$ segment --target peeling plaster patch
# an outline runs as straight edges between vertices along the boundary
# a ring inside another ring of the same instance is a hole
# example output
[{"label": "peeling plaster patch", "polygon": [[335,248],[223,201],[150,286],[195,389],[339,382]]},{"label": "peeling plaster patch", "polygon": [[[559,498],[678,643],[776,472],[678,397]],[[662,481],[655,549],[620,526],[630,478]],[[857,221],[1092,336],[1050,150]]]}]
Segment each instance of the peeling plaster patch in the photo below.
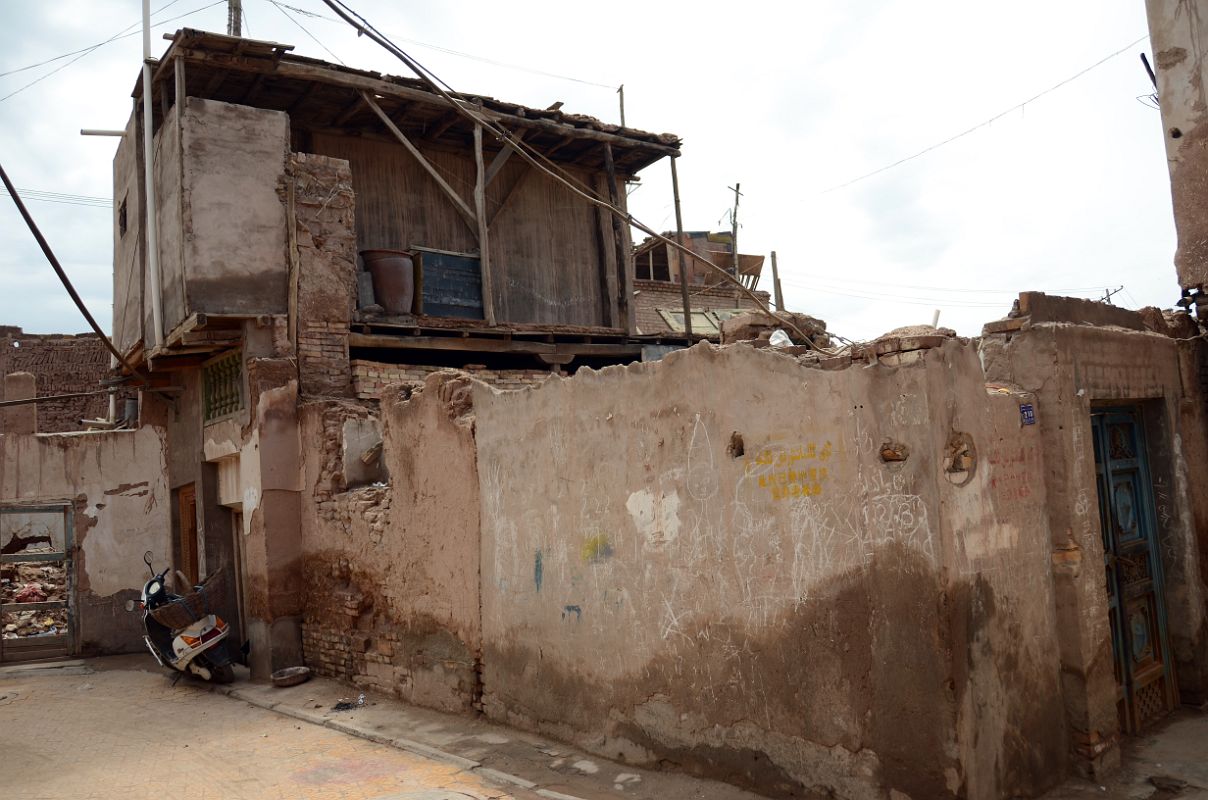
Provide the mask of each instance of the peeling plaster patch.
[{"label": "peeling plaster patch", "polygon": [[656,496],[649,490],[643,489],[632,493],[626,503],[626,508],[630,514],[635,526],[648,545],[655,548],[661,548],[674,543],[680,530],[679,508],[680,500],[677,492]]},{"label": "peeling plaster patch", "polygon": [[966,529],[963,540],[967,559],[971,561],[1013,551],[1019,545],[1019,529],[1013,525],[997,523],[981,526],[972,526]]},{"label": "peeling plaster patch", "polygon": [[[122,484],[112,489],[105,490],[104,493],[107,496],[119,495],[128,497],[143,496],[148,495],[149,481],[141,481],[139,482]],[[137,489],[141,489],[141,491],[133,491]]]}]

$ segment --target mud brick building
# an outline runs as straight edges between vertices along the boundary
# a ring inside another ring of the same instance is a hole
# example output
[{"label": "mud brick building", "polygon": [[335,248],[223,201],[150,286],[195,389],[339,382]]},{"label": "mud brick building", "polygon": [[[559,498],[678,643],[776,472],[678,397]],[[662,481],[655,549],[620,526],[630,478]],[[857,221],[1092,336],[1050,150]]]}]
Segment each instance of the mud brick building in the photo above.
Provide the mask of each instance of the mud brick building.
[{"label": "mud brick building", "polygon": [[[35,375],[37,392],[41,396],[85,392],[101,388],[100,381],[110,375],[110,356],[100,338],[93,334],[65,335],[44,335],[26,334],[18,327],[0,325],[0,377],[19,371]],[[80,419],[100,419],[108,417],[109,403],[107,396],[97,395],[42,403],[37,404],[37,429],[42,432],[61,432],[81,429]]]},{"label": "mud brick building", "polygon": [[[433,708],[486,715],[626,762],[667,764],[783,796],[965,798],[1037,796],[1072,772],[1103,775],[1118,764],[1120,745],[1182,704],[1208,700],[1208,554],[1206,346],[1201,327],[1188,312],[1137,311],[1029,292],[972,340],[927,328],[852,346],[717,344],[643,316],[641,295],[662,293],[670,310],[684,280],[709,314],[746,306],[671,258],[666,242],[632,247],[629,228],[516,155],[517,138],[497,138],[421,83],[294,56],[287,45],[181,30],[154,68],[154,163],[144,164],[140,113],[133,114],[114,159],[115,342],[152,384],[140,397],[140,428],[89,439],[16,431],[0,437],[0,510],[57,503],[80,545],[73,649],[137,647],[116,610],[139,580],[114,554],[153,549],[192,577],[230,570],[225,608],[257,679],[293,664]],[[679,138],[462,94],[454,100],[497,123],[624,211],[624,182],[680,149]],[[372,250],[408,254],[409,293],[374,280]],[[152,206],[160,233],[151,259],[145,221]],[[740,283],[754,289],[757,267],[740,263]]]}]

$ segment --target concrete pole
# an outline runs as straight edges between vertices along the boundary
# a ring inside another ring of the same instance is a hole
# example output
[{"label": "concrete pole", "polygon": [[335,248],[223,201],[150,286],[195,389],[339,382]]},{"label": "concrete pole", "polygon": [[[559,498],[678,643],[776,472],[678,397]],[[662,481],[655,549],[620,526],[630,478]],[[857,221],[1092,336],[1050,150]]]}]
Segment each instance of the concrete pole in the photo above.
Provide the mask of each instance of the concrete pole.
[{"label": "concrete pole", "polygon": [[1190,301],[1199,306],[1201,319],[1208,317],[1208,199],[1202,187],[1208,178],[1208,58],[1208,4],[1201,0],[1146,0],[1147,15],[1170,178],[1178,248],[1174,259],[1180,285]]},{"label": "concrete pole", "polygon": [[155,195],[153,161],[154,146],[153,135],[152,78],[150,40],[150,0],[143,0],[143,68],[142,72],[144,145],[145,183],[146,206],[145,221],[148,270],[150,276],[153,331],[153,341],[156,347],[163,342],[163,321],[161,299],[162,288],[160,278],[158,252],[158,237],[156,219],[157,204]]}]

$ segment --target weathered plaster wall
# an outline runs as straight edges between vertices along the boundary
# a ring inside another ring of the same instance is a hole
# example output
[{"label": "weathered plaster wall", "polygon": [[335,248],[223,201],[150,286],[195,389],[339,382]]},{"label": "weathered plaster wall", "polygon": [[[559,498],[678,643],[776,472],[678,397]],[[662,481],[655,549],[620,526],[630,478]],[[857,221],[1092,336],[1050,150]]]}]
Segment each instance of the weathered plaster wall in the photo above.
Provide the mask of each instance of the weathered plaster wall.
[{"label": "weathered plaster wall", "polygon": [[282,314],[286,313],[288,275],[286,210],[282,195],[290,140],[287,114],[195,98],[188,98],[183,121],[184,176],[183,181],[184,257],[188,311],[236,314]]},{"label": "weathered plaster wall", "polygon": [[359,451],[346,447],[347,438],[377,421],[364,407],[348,402],[311,402],[302,407],[302,438],[322,445],[307,451],[304,484],[308,501],[303,520],[307,591],[305,633],[307,663],[322,672],[423,705],[448,710],[468,710],[476,705],[479,694],[478,659],[480,650],[478,500],[472,418],[467,416],[470,379],[452,372],[431,377],[422,390],[388,393],[382,402],[384,468],[391,478],[389,488],[382,484],[349,489]]},{"label": "weathered plaster wall", "polygon": [[1206,670],[1204,584],[1195,567],[1200,561],[1192,512],[1192,477],[1208,469],[1202,458],[1205,433],[1200,418],[1180,412],[1187,397],[1180,377],[1179,342],[1151,332],[1053,322],[1027,325],[1019,332],[986,336],[981,345],[988,378],[1014,382],[1039,395],[1038,422],[1046,455],[1045,472],[1065,705],[1073,736],[1071,742],[1082,766],[1095,773],[1118,763],[1116,690],[1106,594],[1103,583],[1103,555],[1090,412],[1094,403],[1144,401],[1148,443],[1166,582],[1167,616],[1180,691],[1189,702],[1203,697]]},{"label": "weathered plaster wall", "polygon": [[1175,262],[1180,286],[1186,288],[1208,288],[1208,86],[1208,8],[1199,0],[1146,0],[1150,36],[1158,84],[1158,93],[1170,173],[1178,246]]},{"label": "weathered plaster wall", "polygon": [[14,436],[0,436],[0,504],[68,502],[74,506],[74,534],[75,652],[84,655],[138,651],[142,646],[139,614],[125,611],[126,600],[137,600],[147,573],[141,555],[151,549],[161,564],[170,552],[165,434],[161,428],[145,427],[132,431]]},{"label": "weathered plaster wall", "polygon": [[[143,234],[142,223],[142,206],[141,141],[137,113],[132,113],[125,128],[125,134],[118,142],[113,164],[113,260],[113,315],[112,334],[116,347],[124,352],[143,337],[143,294],[144,275],[142,251]],[[125,226],[123,231],[123,209]]]},{"label": "weathered plaster wall", "polygon": [[[481,492],[484,709],[490,716],[571,740],[613,758],[666,762],[778,793],[842,797],[993,797],[1033,793],[1062,776],[1064,746],[1053,613],[1038,432],[1020,425],[1019,396],[987,396],[975,351],[954,341],[942,349],[912,355],[913,366],[810,370],[787,357],[745,348],[692,347],[654,363],[587,372],[525,392],[499,393],[478,383],[473,397]],[[978,453],[972,474],[946,472],[952,434],[965,433]],[[908,446],[906,461],[884,464],[879,451],[885,441]]]},{"label": "weathered plaster wall", "polygon": [[154,138],[153,175],[155,189],[158,254],[164,334],[168,333],[183,321],[189,312],[185,291],[185,218],[183,214],[186,194],[182,185],[183,163],[181,123],[178,119],[179,105],[174,105],[166,115]]}]

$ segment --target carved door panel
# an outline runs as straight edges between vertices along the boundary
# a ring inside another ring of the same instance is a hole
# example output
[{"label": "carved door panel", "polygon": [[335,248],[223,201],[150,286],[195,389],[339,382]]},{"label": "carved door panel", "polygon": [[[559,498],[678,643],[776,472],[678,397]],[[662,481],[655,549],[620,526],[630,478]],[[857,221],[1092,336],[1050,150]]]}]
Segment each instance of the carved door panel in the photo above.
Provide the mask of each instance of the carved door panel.
[{"label": "carved door panel", "polygon": [[1099,506],[1105,556],[1105,573],[1118,689],[1118,703],[1122,729],[1132,734],[1165,715],[1175,704],[1176,691],[1168,642],[1161,564],[1152,486],[1149,474],[1143,430],[1136,408],[1105,408],[1092,413]]}]

